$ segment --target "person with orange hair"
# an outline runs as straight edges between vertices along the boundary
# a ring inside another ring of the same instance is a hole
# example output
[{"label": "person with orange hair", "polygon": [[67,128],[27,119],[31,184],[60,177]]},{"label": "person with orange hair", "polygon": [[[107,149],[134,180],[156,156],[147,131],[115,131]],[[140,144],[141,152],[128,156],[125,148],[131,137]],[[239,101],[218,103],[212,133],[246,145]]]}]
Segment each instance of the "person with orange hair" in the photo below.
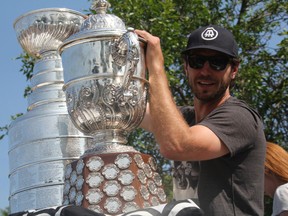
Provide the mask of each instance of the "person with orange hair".
[{"label": "person with orange hair", "polygon": [[288,152],[284,150],[281,146],[271,142],[267,142],[267,147],[265,165],[265,195],[269,196],[269,197],[273,198],[273,211],[272,216],[288,216]]}]

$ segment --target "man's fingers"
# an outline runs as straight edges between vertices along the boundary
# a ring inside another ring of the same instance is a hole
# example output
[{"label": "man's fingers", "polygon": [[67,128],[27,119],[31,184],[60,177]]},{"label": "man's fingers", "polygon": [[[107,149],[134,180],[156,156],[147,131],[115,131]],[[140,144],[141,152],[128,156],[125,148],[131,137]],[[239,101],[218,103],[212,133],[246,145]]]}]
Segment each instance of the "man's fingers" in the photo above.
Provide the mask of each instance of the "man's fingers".
[{"label": "man's fingers", "polygon": [[135,32],[137,34],[143,38],[147,40],[149,37],[150,36],[152,35],[147,32],[148,31],[140,30],[136,29]]}]

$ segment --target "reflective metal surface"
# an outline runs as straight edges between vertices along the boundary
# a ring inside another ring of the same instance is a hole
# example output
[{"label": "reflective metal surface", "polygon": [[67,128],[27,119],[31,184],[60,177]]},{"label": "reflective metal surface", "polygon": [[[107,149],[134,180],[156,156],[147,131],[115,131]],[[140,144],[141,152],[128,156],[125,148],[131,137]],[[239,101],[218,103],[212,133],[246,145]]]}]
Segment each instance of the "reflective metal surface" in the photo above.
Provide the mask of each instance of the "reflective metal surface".
[{"label": "reflective metal surface", "polygon": [[83,22],[85,16],[78,12],[70,9],[62,8],[46,8],[32,11],[22,15],[15,20],[14,25],[19,43],[21,44],[22,48],[32,56],[36,57],[40,57],[43,52],[47,51],[56,51],[66,38],[79,31],[79,27]]},{"label": "reflective metal surface", "polygon": [[68,111],[73,122],[79,130],[88,135],[93,136],[94,140],[94,145],[93,149],[89,149],[85,154],[116,152],[135,151],[132,147],[124,146],[127,142],[126,138],[129,132],[136,128],[139,125],[143,118],[146,106],[147,88],[146,72],[144,54],[145,43],[134,33],[132,29],[127,29],[121,19],[112,14],[106,14],[109,3],[103,0],[94,1],[94,10],[98,13],[90,16],[83,23],[79,32],[69,37],[59,49],[62,57],[64,72],[64,90],[66,94]]},{"label": "reflective metal surface", "polygon": [[84,20],[84,15],[78,12],[72,10],[61,8],[48,8],[29,12],[21,16],[15,21],[14,26],[18,40],[24,50],[29,54],[37,59],[33,71],[33,76],[31,80],[32,93],[28,96],[28,112],[13,122],[9,129],[10,190],[10,205],[11,213],[32,209],[38,209],[53,206],[62,205],[63,200],[64,180],[64,167],[73,160],[78,159],[88,147],[90,138],[77,130],[71,121],[67,112],[66,101],[65,95],[62,89],[64,81],[63,76],[62,60],[57,50],[64,40],[79,30],[81,24]]}]

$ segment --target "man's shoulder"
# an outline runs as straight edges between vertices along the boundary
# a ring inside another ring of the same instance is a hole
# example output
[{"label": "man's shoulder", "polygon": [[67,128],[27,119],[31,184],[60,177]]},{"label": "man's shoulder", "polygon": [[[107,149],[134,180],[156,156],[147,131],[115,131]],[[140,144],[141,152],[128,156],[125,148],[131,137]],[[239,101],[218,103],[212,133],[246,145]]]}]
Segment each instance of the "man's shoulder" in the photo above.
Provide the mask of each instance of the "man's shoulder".
[{"label": "man's shoulder", "polygon": [[[222,108],[228,110],[230,110],[230,112],[234,113],[236,112],[240,114],[239,116],[246,116],[250,113],[254,118],[260,118],[261,120],[261,117],[256,109],[254,108],[249,104],[243,100],[234,97],[230,97],[223,105]],[[221,109],[221,107],[218,108]]]},{"label": "man's shoulder", "polygon": [[225,106],[231,106],[244,107],[251,108],[251,106],[245,101],[232,96],[222,105]]}]

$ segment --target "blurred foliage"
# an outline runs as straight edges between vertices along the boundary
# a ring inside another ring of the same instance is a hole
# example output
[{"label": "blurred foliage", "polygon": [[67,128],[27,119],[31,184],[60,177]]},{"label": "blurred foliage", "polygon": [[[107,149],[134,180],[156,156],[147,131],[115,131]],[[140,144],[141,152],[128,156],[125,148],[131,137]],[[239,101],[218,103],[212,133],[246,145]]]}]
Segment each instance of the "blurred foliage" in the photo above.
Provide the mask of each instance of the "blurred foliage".
[{"label": "blurred foliage", "polygon": [[0,216],[8,216],[9,214],[9,208],[8,207],[5,209],[0,209]]},{"label": "blurred foliage", "polygon": [[265,211],[265,215],[268,216],[272,215],[272,209],[273,203],[273,199],[267,196],[264,197]]},{"label": "blurred foliage", "polygon": [[[112,6],[108,11],[120,17],[125,22],[127,27],[132,27],[136,29],[143,29],[161,38],[161,42],[165,61],[165,67],[170,84],[171,90],[178,105],[193,105],[193,96],[184,76],[180,51],[186,47],[186,38],[192,30],[204,25],[213,24],[221,25],[232,31],[239,45],[242,60],[233,94],[237,97],[244,100],[257,109],[263,118],[267,140],[277,143],[287,149],[288,139],[288,102],[288,80],[287,61],[288,41],[287,20],[288,2],[284,0],[267,0],[263,1],[255,0],[226,1],[216,0],[134,0],[109,0]],[[170,163],[161,156],[152,134],[139,129],[130,133],[129,143],[142,152],[153,155],[156,159],[165,184],[168,196],[171,197],[171,170]],[[24,63],[21,70],[28,80],[32,77],[34,61],[25,53],[18,58]],[[272,202],[265,200],[267,210]],[[25,92],[26,97],[29,92],[29,87]],[[85,13],[93,13],[88,9]],[[1,131],[8,129],[4,127]]]}]

